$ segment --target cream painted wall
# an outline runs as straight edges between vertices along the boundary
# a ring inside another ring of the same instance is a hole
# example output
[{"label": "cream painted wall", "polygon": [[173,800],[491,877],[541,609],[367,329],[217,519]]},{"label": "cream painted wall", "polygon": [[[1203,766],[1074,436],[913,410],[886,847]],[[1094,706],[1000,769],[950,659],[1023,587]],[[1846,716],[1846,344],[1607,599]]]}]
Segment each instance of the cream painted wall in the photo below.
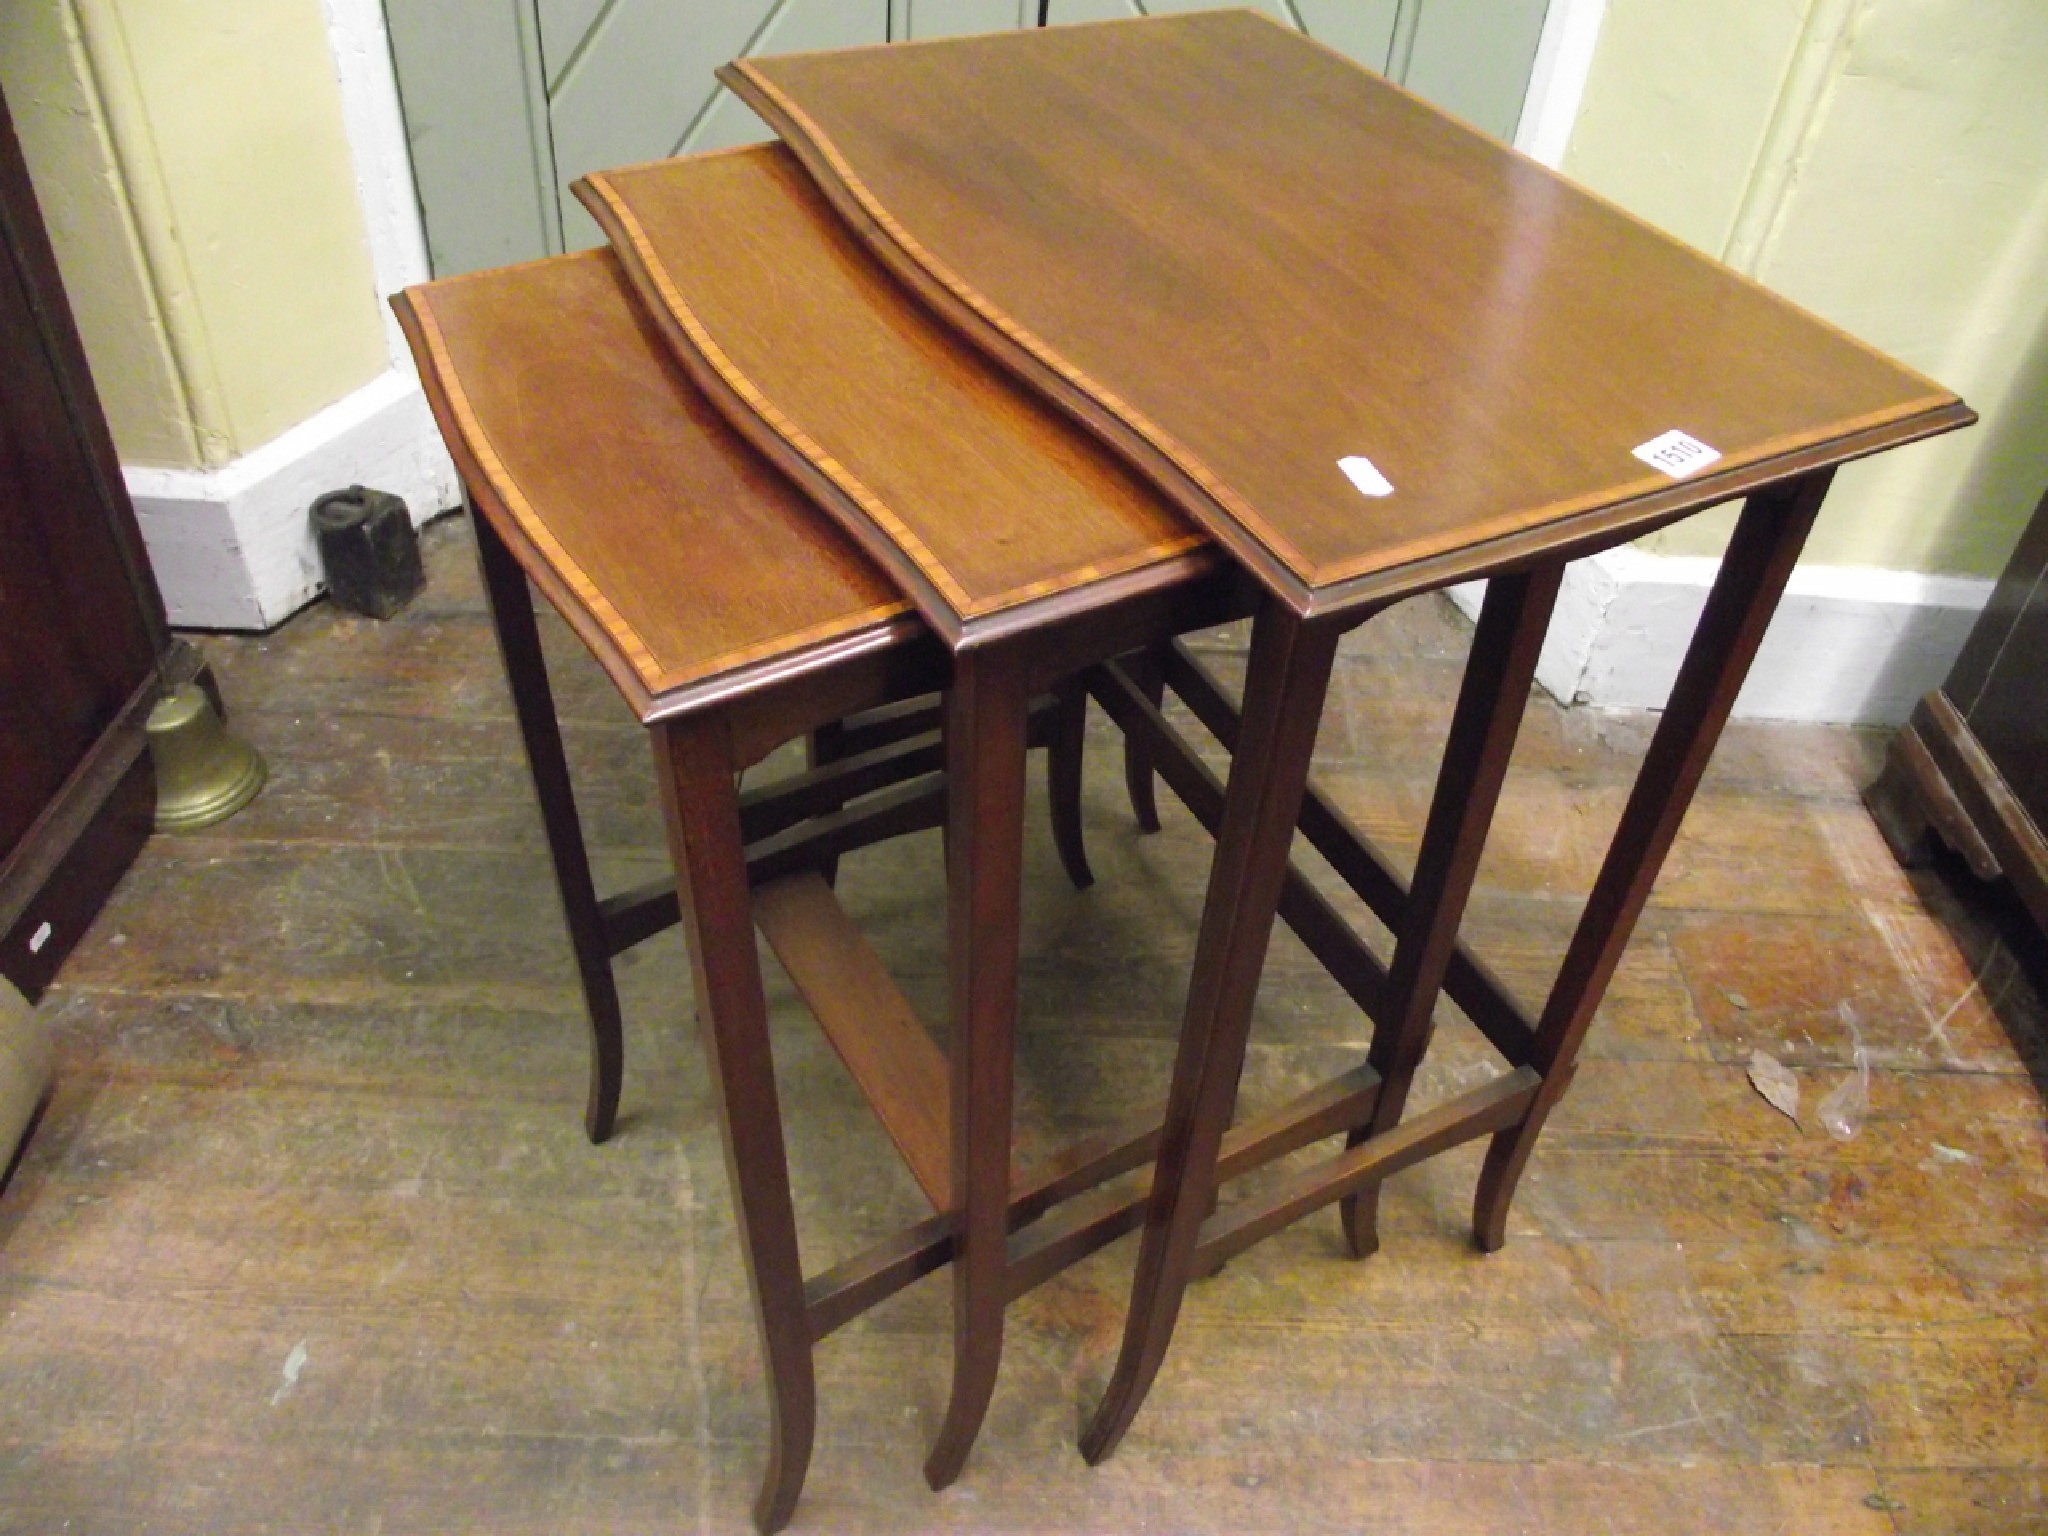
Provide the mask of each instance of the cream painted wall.
[{"label": "cream painted wall", "polygon": [[156,303],[139,236],[83,49],[74,12],[56,0],[0,5],[0,77],[53,243],[63,256],[63,279],[88,354],[104,364],[94,367],[101,400],[120,451],[135,462],[181,467],[199,466],[199,448],[162,315]]},{"label": "cream painted wall", "polygon": [[53,219],[56,250],[101,389],[121,410],[109,411],[124,464],[213,469],[237,460],[380,376],[388,360],[329,44],[317,0],[10,0],[0,77],[10,101],[42,100],[57,129],[39,133],[30,160],[41,198],[62,207],[75,181],[94,217]]},{"label": "cream painted wall", "polygon": [[1679,0],[1609,0],[1590,72],[1561,170],[1705,252],[1723,256],[1790,63],[1805,8],[1801,0],[1724,0],[1712,5],[1686,4]]},{"label": "cream painted wall", "polygon": [[[1568,173],[1959,391],[1985,418],[1976,429],[1844,470],[1809,547],[1809,562],[1979,576],[1996,575],[2048,479],[2048,156],[2048,11],[2040,0],[1744,0],[1704,7],[1688,0],[1612,0],[1564,166]],[[1652,553],[1716,554],[1727,518],[1694,520],[1645,542]]]}]

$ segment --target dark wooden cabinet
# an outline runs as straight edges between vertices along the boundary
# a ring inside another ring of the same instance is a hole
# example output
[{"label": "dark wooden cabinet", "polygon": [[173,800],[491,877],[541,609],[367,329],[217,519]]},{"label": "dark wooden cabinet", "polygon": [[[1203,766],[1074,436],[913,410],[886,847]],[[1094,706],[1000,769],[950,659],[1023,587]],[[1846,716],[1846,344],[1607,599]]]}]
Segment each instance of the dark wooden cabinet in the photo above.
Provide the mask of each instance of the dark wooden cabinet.
[{"label": "dark wooden cabinet", "polygon": [[1924,698],[1891,747],[1884,773],[1871,792],[1870,803],[1895,851],[1909,862],[1923,850],[1931,832],[1960,853],[1980,878],[2005,878],[2044,934],[2048,929],[2048,749],[2048,495],[2044,497],[1944,686]]},{"label": "dark wooden cabinet", "polygon": [[44,987],[148,834],[155,799],[143,729],[155,698],[168,632],[109,436],[4,101],[0,100],[0,458],[0,972],[32,998]]}]

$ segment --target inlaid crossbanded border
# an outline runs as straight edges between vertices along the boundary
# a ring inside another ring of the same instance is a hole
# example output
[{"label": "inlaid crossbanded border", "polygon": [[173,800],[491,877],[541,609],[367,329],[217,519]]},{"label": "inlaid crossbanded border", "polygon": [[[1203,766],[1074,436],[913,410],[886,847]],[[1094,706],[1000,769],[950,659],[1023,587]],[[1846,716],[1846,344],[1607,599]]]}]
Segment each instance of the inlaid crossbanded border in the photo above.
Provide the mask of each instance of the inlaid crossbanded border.
[{"label": "inlaid crossbanded border", "polygon": [[[1378,549],[1350,560],[1318,565],[1195,451],[1140,407],[1083,370],[940,258],[901,222],[857,171],[837,141],[751,58],[725,65],[719,76],[789,142],[852,227],[901,276],[926,279],[987,327],[968,327],[969,334],[1012,367],[1027,360],[1026,379],[1071,390],[1070,404],[1121,448],[1150,450],[1131,455],[1138,468],[1156,470],[1161,460],[1175,473],[1152,477],[1175,501],[1256,567],[1280,567],[1301,590],[1281,593],[1307,612],[1335,587],[1468,551],[1478,552],[1530,531],[1556,526],[1568,534],[1591,514],[1625,535],[1638,520],[1645,528],[1734,497],[1777,476],[1757,472],[1783,459],[1788,473],[1851,459],[1968,424],[1976,418],[1953,394],[1905,366],[1883,359],[1926,391],[1916,398],[1807,431],[1786,433],[1728,453],[1715,472],[1678,485],[1654,473]],[[1100,27],[1223,25],[1256,19],[1357,70],[1356,62],[1256,11],[1101,22]],[[1466,132],[1472,131],[1433,103],[1375,75],[1373,80]],[[1593,202],[1669,244],[1672,237],[1606,200],[1578,189]],[[1829,323],[1808,315],[1813,324],[1872,356],[1884,355]],[[961,47],[963,39],[945,38],[889,45],[894,50]],[[1730,274],[1781,306],[1787,301],[1745,274]],[[1018,33],[1015,39],[1043,39],[1046,33]]]},{"label": "inlaid crossbanded border", "polygon": [[[484,511],[499,508],[512,524],[514,554],[531,551],[528,570],[560,608],[565,598],[589,623],[576,623],[576,613],[563,614],[608,665],[606,669],[638,713],[645,716],[660,696],[769,659],[800,652],[903,616],[908,606],[902,599],[871,605],[809,626],[717,652],[686,665],[666,664],[563,544],[512,473],[474,406],[434,309],[435,294],[455,285],[499,277],[513,268],[469,274],[409,289],[394,297],[393,306],[414,344],[426,392],[443,436],[470,488],[489,492],[474,499]],[[544,261],[609,261],[604,253],[578,253]]]},{"label": "inlaid crossbanded border", "polygon": [[[1119,558],[1085,563],[1057,575],[976,598],[941,558],[891,506],[760,387],[719,344],[685,294],[616,179],[661,169],[664,162],[652,162],[586,175],[577,186],[622,256],[654,289],[684,362],[707,370],[756,421],[820,475],[851,507],[826,506],[867,522],[887,543],[878,548],[857,522],[843,516],[851,531],[883,559],[899,553],[949,612],[929,616],[953,637],[980,620],[1147,569],[1199,548],[1207,541],[1196,531],[1147,545]],[[759,155],[766,152],[760,145],[745,145],[711,155]],[[723,403],[716,390],[706,389],[715,403]],[[736,420],[733,424],[745,432],[750,423]]]}]

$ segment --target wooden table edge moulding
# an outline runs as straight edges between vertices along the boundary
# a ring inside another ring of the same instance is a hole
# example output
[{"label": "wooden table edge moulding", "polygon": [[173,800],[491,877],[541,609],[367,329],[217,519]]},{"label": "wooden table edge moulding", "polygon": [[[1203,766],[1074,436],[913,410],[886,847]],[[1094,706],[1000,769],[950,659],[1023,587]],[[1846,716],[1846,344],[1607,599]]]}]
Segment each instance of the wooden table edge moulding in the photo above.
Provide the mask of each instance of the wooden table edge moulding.
[{"label": "wooden table edge moulding", "polygon": [[[591,1025],[592,1067],[586,1126],[593,1141],[610,1135],[618,1106],[623,1049],[612,957],[680,921],[691,953],[693,983],[768,1379],[771,1447],[754,1518],[767,1531],[787,1522],[808,1465],[816,1416],[812,1348],[841,1325],[951,1259],[958,1242],[946,1062],[831,895],[826,872],[840,854],[943,821],[949,797],[933,692],[948,683],[948,656],[876,570],[772,468],[729,431],[672,361],[609,253],[597,250],[413,287],[393,300],[467,493],[486,594],[536,789]],[[758,923],[928,1199],[933,1213],[817,1274],[803,1274],[753,929]],[[600,898],[593,883],[527,581],[531,580],[590,649],[650,735],[676,877]],[[1014,1176],[1005,1162],[998,1218],[1020,1230],[1062,1207],[1071,1212],[1022,1289],[1138,1225],[1143,1195],[1077,1201],[1150,1157],[1157,1118],[1075,1144]],[[1033,745],[1049,745],[1061,852],[1076,880],[1087,880],[1079,839],[1077,697],[1032,702],[1022,728]],[[739,772],[787,740],[829,732],[832,752],[804,773],[743,793]]]},{"label": "wooden table edge moulding", "polygon": [[[1338,1202],[1354,1253],[1376,1248],[1376,1190],[1386,1175],[1444,1147],[1489,1135],[1474,1211],[1479,1246],[1499,1247],[1512,1194],[1642,909],[1838,464],[1973,422],[1956,396],[1298,34],[1247,11],[1205,13],[735,62],[719,75],[791,145],[851,230],[936,314],[1122,454],[1260,583],[1241,712],[1170,645],[1147,661],[1233,752],[1187,1005],[1122,1348],[1082,1447],[1091,1462],[1111,1454],[1156,1376],[1189,1278],[1322,1205]],[[1458,933],[1565,563],[1739,496],[1747,502],[1548,999],[1531,1015],[1457,947]],[[1368,1057],[1377,1100],[1345,1152],[1254,1200],[1214,1210],[1257,985],[1297,823],[1396,932]],[[1308,791],[1308,769],[1337,639],[1398,598],[1480,575],[1491,579],[1413,875],[1406,887]],[[1405,1100],[1446,981],[1508,1064],[1500,1078],[1403,1123]],[[1112,666],[1095,674],[1095,694],[1181,790],[1189,760],[1136,678]]]}]

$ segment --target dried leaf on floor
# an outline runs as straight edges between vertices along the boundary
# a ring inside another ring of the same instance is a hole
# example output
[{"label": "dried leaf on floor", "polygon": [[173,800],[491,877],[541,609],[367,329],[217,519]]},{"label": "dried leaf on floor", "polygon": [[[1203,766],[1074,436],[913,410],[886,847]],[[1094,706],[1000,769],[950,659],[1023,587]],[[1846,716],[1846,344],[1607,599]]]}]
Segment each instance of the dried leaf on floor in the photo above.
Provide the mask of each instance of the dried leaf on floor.
[{"label": "dried leaf on floor", "polygon": [[1748,1079],[1766,1101],[1797,1124],[1799,1120],[1800,1087],[1796,1075],[1774,1057],[1759,1048],[1752,1051],[1748,1066]]}]

